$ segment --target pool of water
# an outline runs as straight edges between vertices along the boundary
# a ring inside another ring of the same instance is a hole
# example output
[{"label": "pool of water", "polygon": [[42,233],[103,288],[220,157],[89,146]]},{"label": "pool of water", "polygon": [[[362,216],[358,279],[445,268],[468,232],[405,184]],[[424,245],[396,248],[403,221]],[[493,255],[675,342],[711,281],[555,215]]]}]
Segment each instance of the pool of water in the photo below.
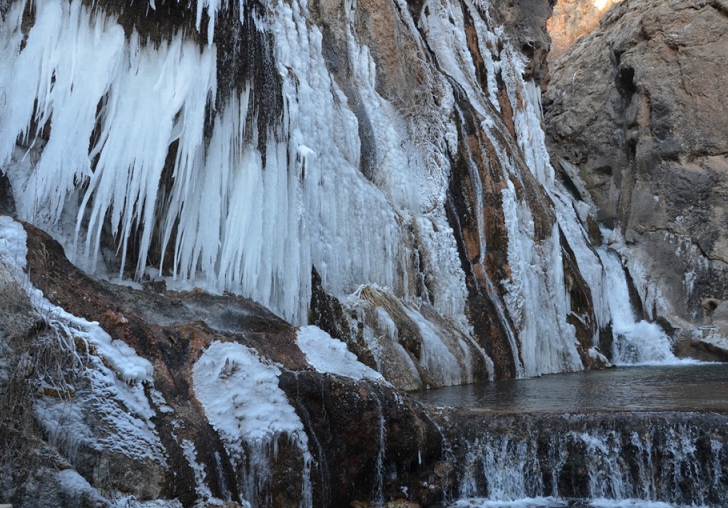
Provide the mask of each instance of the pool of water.
[{"label": "pool of water", "polygon": [[440,388],[411,394],[423,404],[438,407],[446,406],[471,408],[502,413],[578,413],[624,411],[697,411],[728,412],[728,363],[702,363],[681,365],[620,367],[614,369],[543,376],[539,378],[499,381],[474,385]]}]

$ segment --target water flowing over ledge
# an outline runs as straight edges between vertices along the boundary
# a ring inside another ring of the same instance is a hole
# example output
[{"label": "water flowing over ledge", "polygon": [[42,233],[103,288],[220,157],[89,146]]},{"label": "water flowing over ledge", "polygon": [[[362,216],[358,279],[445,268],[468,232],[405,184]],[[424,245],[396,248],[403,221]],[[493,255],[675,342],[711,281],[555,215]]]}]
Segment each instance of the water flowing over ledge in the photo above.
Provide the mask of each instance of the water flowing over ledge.
[{"label": "water flowing over ledge", "polygon": [[[635,413],[501,416],[470,414],[454,416],[457,437],[452,449],[453,459],[461,468],[458,473],[458,496],[466,498],[485,498],[482,504],[474,502],[472,506],[528,506],[529,497],[535,506],[571,506],[567,500],[582,500],[583,506],[599,506],[598,500],[620,506],[620,500],[627,506],[662,506],[720,506],[724,503],[728,474],[724,467],[727,459],[728,418],[725,414],[669,413]],[[456,506],[469,506],[467,501],[460,501]],[[532,498],[551,498],[540,503]]]}]

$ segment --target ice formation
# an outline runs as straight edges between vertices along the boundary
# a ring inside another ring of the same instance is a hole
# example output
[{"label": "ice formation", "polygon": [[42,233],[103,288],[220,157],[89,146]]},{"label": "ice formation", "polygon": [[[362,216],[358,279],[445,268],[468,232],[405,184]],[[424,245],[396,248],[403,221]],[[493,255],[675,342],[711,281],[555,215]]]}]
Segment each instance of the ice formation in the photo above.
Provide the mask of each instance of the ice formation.
[{"label": "ice formation", "polygon": [[[116,453],[138,460],[150,460],[166,468],[163,448],[152,419],[156,415],[145,394],[144,384],[151,387],[153,370],[150,362],[138,356],[134,350],[122,341],[112,339],[98,324],[72,315],[50,303],[38,289],[33,287],[24,271],[27,261],[26,233],[22,225],[6,216],[0,216],[0,270],[5,276],[2,283],[15,283],[26,291],[36,311],[46,322],[51,333],[55,334],[61,353],[73,359],[75,374],[81,380],[73,396],[45,396],[37,400],[34,408],[35,414],[51,440],[62,445],[72,457],[81,446],[100,452]],[[60,478],[76,488],[92,488],[69,472]],[[65,388],[60,386],[55,389],[63,394]],[[97,428],[95,433],[90,426]],[[101,425],[103,432],[97,430]]]},{"label": "ice formation", "polygon": [[197,461],[197,454],[194,443],[188,440],[182,440],[181,447],[184,455],[194,473],[195,479],[195,489],[200,505],[209,506],[225,506],[225,502],[213,496],[209,487],[206,482],[207,474],[203,465]]},{"label": "ice formation", "polygon": [[345,343],[331,336],[316,326],[306,326],[298,330],[296,342],[310,364],[318,371],[324,373],[331,373],[359,380],[363,379],[384,380],[380,373],[360,363],[355,355],[349,352]]},{"label": "ice formation", "polygon": [[[78,265],[103,275],[109,269],[126,278],[131,259],[137,280],[153,272],[174,278],[178,287],[200,286],[216,292],[231,291],[251,298],[295,324],[305,324],[312,292],[311,269],[315,267],[327,292],[343,301],[363,286],[379,287],[400,300],[425,347],[418,363],[443,384],[471,382],[474,358],[492,365],[466,316],[469,296],[455,229],[447,209],[453,155],[464,130],[456,121],[459,101],[467,101],[506,173],[502,198],[510,276],[476,289],[487,295],[508,338],[516,377],[583,369],[575,330],[570,299],[563,266],[562,233],[590,290],[599,327],[612,320],[602,262],[589,243],[572,199],[560,188],[546,154],[538,86],[522,79],[526,61],[489,17],[487,1],[427,0],[417,22],[399,1],[400,23],[414,50],[438,62],[422,71],[421,84],[437,92],[438,100],[427,98],[408,108],[382,92],[378,59],[356,30],[356,6],[344,9],[342,42],[348,64],[346,83],[332,72],[324,55],[324,36],[305,0],[268,2],[265,13],[245,18],[246,29],[267,33],[277,78],[280,110],[266,112],[272,120],[261,123],[261,92],[251,78],[218,97],[218,46],[214,33],[220,16],[230,15],[226,1],[207,0],[196,3],[196,29],[207,32],[207,44],[199,44],[180,32],[155,45],[133,30],[127,35],[115,18],[78,0],[37,0],[33,26],[22,25],[27,0],[11,2],[0,27],[0,58],[6,71],[0,74],[0,165],[12,182],[20,217],[51,231]],[[546,238],[535,242],[532,206],[523,193],[526,166],[557,219]],[[488,253],[482,170],[470,161],[470,180],[475,198],[480,260]],[[371,347],[395,351],[418,378],[412,357],[390,333],[387,345],[369,324],[364,338]],[[500,114],[507,105],[513,112],[515,143],[502,143]],[[478,50],[487,77],[482,85],[472,49]],[[466,41],[466,24],[473,24],[474,41]],[[247,6],[239,3],[240,24]]]},{"label": "ice formation", "polygon": [[278,385],[279,370],[276,366],[265,363],[251,350],[239,343],[214,341],[193,367],[193,383],[195,396],[203,406],[207,419],[220,436],[232,461],[246,473],[243,482],[244,496],[251,502],[256,502],[261,484],[264,484],[269,474],[269,459],[272,450],[277,449],[278,440],[285,437],[298,445],[302,454],[303,488],[302,505],[311,507],[311,488],[310,479],[311,457],[308,448],[308,439],[300,419],[283,391]]}]

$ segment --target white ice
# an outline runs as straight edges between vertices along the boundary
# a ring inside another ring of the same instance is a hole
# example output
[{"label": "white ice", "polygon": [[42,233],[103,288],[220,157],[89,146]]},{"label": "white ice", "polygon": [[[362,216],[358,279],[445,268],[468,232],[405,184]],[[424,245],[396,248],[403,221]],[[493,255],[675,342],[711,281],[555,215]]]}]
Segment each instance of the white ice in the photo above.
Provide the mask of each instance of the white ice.
[{"label": "white ice", "polygon": [[[481,118],[488,136],[500,111],[499,79],[513,111],[519,155],[494,145],[513,182],[521,180],[512,159],[521,157],[553,204],[559,227],[538,246],[533,243],[528,206],[511,189],[504,191],[509,237],[508,254],[514,275],[509,281],[490,281],[507,286],[507,302],[494,302],[500,313],[518,324],[509,337],[523,346],[515,359],[520,376],[580,369],[573,330],[566,320],[571,310],[562,267],[559,228],[564,233],[591,288],[599,325],[609,320],[601,264],[589,246],[570,201],[559,188],[545,150],[539,89],[522,77],[526,61],[489,17],[487,2],[428,0],[417,28],[406,7],[401,8],[401,23],[423,55],[431,50],[439,63],[422,78],[442,97],[406,113],[380,94],[377,60],[358,34],[355,8],[347,11],[343,36],[350,75],[345,87],[330,73],[323,55],[323,36],[304,0],[270,2],[251,28],[269,33],[281,86],[282,115],[262,132],[245,120],[258,114],[252,82],[244,85],[217,108],[215,21],[228,4],[221,0],[197,2],[197,29],[207,13],[209,43],[202,47],[178,34],[158,45],[147,44],[137,32],[125,37],[122,27],[101,9],[86,7],[81,0],[37,0],[34,26],[25,35],[21,29],[25,1],[13,2],[0,29],[0,55],[7,71],[0,76],[0,165],[12,180],[20,217],[52,231],[80,267],[103,274],[107,260],[123,279],[127,255],[133,245],[136,278],[148,275],[149,253],[155,238],[173,260],[170,266],[157,262],[157,274],[172,273],[172,287],[230,291],[247,296],[295,324],[306,324],[312,266],[316,267],[328,292],[343,299],[362,285],[375,284],[418,307],[418,294],[467,336],[472,334],[465,318],[467,291],[456,242],[445,211],[451,153],[457,149],[457,130],[452,120],[456,93],[463,92]],[[372,166],[363,174],[359,114],[372,126]],[[465,33],[466,18],[473,22],[476,43],[487,77],[481,85]],[[101,249],[110,234],[116,243],[116,252]],[[439,328],[432,319],[420,329]],[[486,251],[481,220],[481,251]],[[473,188],[481,184],[473,170]],[[206,118],[211,129],[204,140]],[[445,354],[437,360],[453,364]],[[173,145],[177,156],[167,158]]]},{"label": "white ice", "polygon": [[297,333],[296,343],[305,355],[307,362],[319,372],[336,374],[358,380],[369,379],[385,381],[380,373],[359,362],[356,356],[348,350],[346,344],[340,340],[333,338],[327,333],[316,326],[311,325],[300,328]]},{"label": "white ice", "polygon": [[[196,399],[200,402],[211,425],[219,434],[229,456],[242,473],[243,493],[251,503],[256,501],[259,485],[268,481],[270,452],[276,448],[279,439],[286,438],[297,444],[302,453],[303,461],[301,468],[303,480],[302,506],[311,508],[311,493],[310,472],[312,459],[308,449],[308,439],[301,421],[285,393],[278,385],[279,368],[259,358],[255,352],[238,343],[214,341],[205,351],[193,367],[193,388]],[[249,458],[247,468],[244,460]]]},{"label": "white ice", "polygon": [[278,386],[280,371],[276,366],[264,363],[253,351],[238,343],[214,341],[205,351],[193,368],[194,394],[203,406],[208,420],[221,436],[231,456],[241,458],[243,441],[265,441],[283,434],[295,435],[305,443],[306,438],[301,421],[285,394]]}]

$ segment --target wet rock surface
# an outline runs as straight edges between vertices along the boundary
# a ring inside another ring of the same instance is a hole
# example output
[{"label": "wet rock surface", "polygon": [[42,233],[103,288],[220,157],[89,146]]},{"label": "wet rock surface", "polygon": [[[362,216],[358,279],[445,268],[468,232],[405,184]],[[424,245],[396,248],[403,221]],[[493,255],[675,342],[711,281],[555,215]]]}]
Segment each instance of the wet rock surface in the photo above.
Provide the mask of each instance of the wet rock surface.
[{"label": "wet rock surface", "polygon": [[576,179],[582,180],[598,209],[597,217],[606,224],[618,223],[627,245],[624,253],[633,260],[629,268],[642,297],[646,297],[648,317],[665,317],[675,327],[689,328],[711,324],[713,311],[728,298],[728,234],[725,227],[725,206],[728,184],[728,133],[724,119],[728,111],[721,91],[728,85],[721,56],[728,51],[725,35],[728,25],[724,1],[664,2],[632,0],[611,8],[594,32],[578,41],[553,67],[551,84],[544,98],[548,139],[555,167],[576,168]]}]

